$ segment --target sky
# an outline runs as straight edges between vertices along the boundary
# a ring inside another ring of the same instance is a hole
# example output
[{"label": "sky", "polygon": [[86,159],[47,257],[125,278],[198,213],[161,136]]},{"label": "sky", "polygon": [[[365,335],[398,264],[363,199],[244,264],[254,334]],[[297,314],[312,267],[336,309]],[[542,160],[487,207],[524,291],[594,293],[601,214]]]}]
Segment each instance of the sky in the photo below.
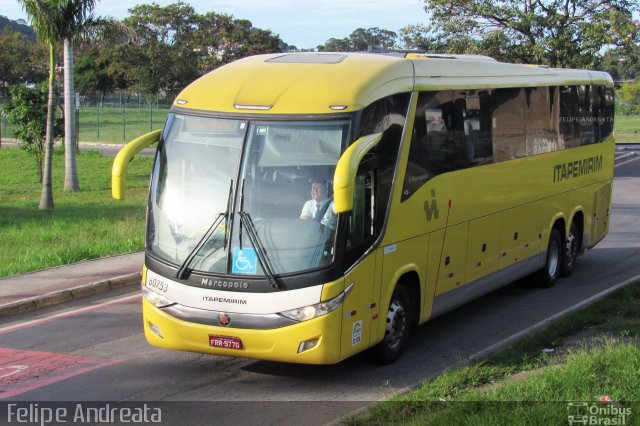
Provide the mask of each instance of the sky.
[{"label": "sky", "polygon": [[[280,36],[283,41],[299,48],[314,48],[332,38],[344,38],[357,28],[377,27],[397,32],[403,27],[409,24],[423,23],[427,20],[422,0],[234,0],[192,0],[184,2],[191,4],[198,13],[205,13],[210,11],[229,14],[235,17],[250,20],[255,27],[267,29]],[[128,16],[128,9],[136,4],[151,3],[153,0],[102,0],[97,3],[96,15],[115,17],[121,19]],[[14,20],[27,18],[17,0],[0,0],[0,14]],[[165,6],[178,0],[156,0],[155,3]]]}]

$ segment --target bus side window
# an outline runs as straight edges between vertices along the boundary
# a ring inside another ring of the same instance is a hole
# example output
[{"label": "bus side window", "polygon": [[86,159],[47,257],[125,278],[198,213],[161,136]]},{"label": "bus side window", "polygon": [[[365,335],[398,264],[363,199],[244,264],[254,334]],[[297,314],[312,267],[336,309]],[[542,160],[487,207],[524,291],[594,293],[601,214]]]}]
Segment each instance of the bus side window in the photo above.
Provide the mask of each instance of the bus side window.
[{"label": "bus side window", "polygon": [[526,117],[526,147],[528,156],[550,152],[558,150],[558,138],[553,119],[553,104],[552,97],[554,88],[544,87],[526,88],[526,100],[527,104]]},{"label": "bus side window", "polygon": [[453,159],[455,155],[455,144],[453,122],[453,111],[452,92],[448,91],[440,92],[424,92],[420,93],[417,106],[408,160],[406,168],[401,201],[405,201],[425,183],[434,176],[447,171],[453,164]]},{"label": "bus side window", "polygon": [[374,133],[382,132],[382,137],[378,145],[369,152],[361,162],[357,172],[353,209],[350,215],[349,225],[350,229],[347,245],[347,260],[344,264],[348,267],[366,251],[379,235],[384,223],[389,202],[402,135],[410,99],[410,93],[401,93],[378,100],[364,109],[360,117],[360,121],[358,125],[357,138]]},{"label": "bus side window", "polygon": [[613,88],[601,86],[602,104],[602,115],[600,118],[600,124],[601,140],[603,140],[610,136],[613,131],[614,109],[614,92]]},{"label": "bus side window", "polygon": [[461,119],[464,124],[464,141],[463,152],[468,161],[465,166],[473,166],[489,163],[493,161],[492,129],[491,104],[491,91],[470,91],[462,94],[464,97],[464,108]]},{"label": "bus side window", "polygon": [[601,132],[604,104],[603,106],[604,96],[604,86],[598,85],[596,86],[591,86],[591,97],[592,121],[594,136],[594,143],[600,142],[604,139]]},{"label": "bus side window", "polygon": [[578,100],[578,90],[576,86],[562,86],[560,89],[560,134],[565,148],[570,148],[580,146],[580,132]]},{"label": "bus side window", "polygon": [[516,88],[512,89],[500,89],[494,90],[492,94],[493,106],[493,151],[494,161],[504,161],[512,159],[524,157],[526,153],[525,130],[525,102],[524,89]]},{"label": "bus side window", "polygon": [[587,145],[595,143],[596,141],[594,129],[594,124],[592,120],[593,114],[592,86],[588,85],[580,85],[578,88],[578,103],[579,113],[578,113],[580,133],[580,145]]}]

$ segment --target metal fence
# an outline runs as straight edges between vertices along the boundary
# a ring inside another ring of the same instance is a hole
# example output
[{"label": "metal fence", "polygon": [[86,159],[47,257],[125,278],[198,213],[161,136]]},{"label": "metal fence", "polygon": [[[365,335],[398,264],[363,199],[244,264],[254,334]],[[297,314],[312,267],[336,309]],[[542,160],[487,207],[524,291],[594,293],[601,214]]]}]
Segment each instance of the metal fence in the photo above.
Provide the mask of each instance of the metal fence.
[{"label": "metal fence", "polygon": [[[80,94],[78,107],[76,113],[76,123],[79,141],[88,142],[122,143],[127,142],[139,136],[162,127],[167,116],[173,97],[169,96],[146,96],[139,93],[122,91],[108,94],[94,93]],[[13,138],[13,126],[11,126],[3,115],[0,121],[0,135],[2,139]]]}]

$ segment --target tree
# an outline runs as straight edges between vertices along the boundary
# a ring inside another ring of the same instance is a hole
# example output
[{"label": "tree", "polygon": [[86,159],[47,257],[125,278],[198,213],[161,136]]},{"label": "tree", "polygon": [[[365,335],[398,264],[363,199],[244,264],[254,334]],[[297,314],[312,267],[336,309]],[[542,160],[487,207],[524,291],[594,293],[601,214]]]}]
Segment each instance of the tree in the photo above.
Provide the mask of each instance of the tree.
[{"label": "tree", "polygon": [[75,95],[73,64],[73,50],[74,40],[84,37],[91,38],[102,38],[117,32],[123,34],[128,33],[128,29],[115,19],[95,17],[94,10],[97,0],[53,0],[58,4],[59,18],[63,24],[64,66],[64,103],[65,137],[64,141],[65,153],[65,168],[64,189],[70,191],[79,191],[79,182],[77,173],[76,154]]},{"label": "tree", "polygon": [[638,46],[634,49],[618,49],[616,48],[607,50],[602,57],[601,62],[597,68],[609,73],[615,81],[637,80],[640,76],[640,46]]},{"label": "tree", "polygon": [[47,116],[44,166],[41,197],[39,207],[41,209],[50,209],[54,207],[51,178],[52,172],[52,154],[53,150],[55,103],[55,46],[63,37],[65,29],[57,3],[53,0],[20,0],[38,36],[49,45],[49,70]]},{"label": "tree", "polygon": [[316,46],[318,51],[337,52],[342,52],[351,51],[352,49],[350,40],[347,38],[340,39],[332,38],[326,41],[325,44]]},{"label": "tree", "polygon": [[[246,20],[236,20],[236,27],[240,23],[241,30],[235,35],[240,36],[237,44],[239,51],[234,60],[238,59],[245,56],[270,53],[276,53],[281,51],[282,41],[277,34],[272,33],[270,30],[266,30],[254,27],[250,21]],[[241,39],[244,42],[239,42]]]},{"label": "tree", "polygon": [[331,38],[323,45],[319,45],[317,48],[318,51],[366,51],[378,49],[381,50],[389,50],[397,47],[398,36],[395,32],[375,27],[372,28],[358,28],[351,33],[348,38],[341,39]]},{"label": "tree", "polygon": [[[33,155],[36,165],[39,182],[43,183],[43,163],[45,156],[45,145],[47,126],[47,109],[48,91],[47,84],[43,82],[32,88],[22,84],[11,86],[10,91],[11,98],[3,105],[2,109],[9,122],[15,126],[14,135],[20,142],[19,147]],[[56,118],[53,129],[53,139],[58,139],[62,134],[62,118]]]},{"label": "tree", "polygon": [[14,31],[8,28],[0,30],[0,60],[0,88],[7,97],[9,95],[8,86],[20,83],[40,81],[46,76],[45,65],[38,59],[37,55],[41,53],[41,47],[28,37],[20,33]]},{"label": "tree", "polygon": [[499,31],[495,31],[488,34],[482,39],[478,39],[466,34],[460,34],[454,37],[438,32],[432,32],[431,27],[423,25],[410,25],[401,29],[401,36],[404,42],[405,47],[411,49],[415,48],[432,53],[466,54],[477,55],[484,55],[492,57],[504,62],[518,62],[520,59],[520,50],[511,45],[511,41],[504,32]]},{"label": "tree", "polygon": [[4,16],[0,16],[0,30],[8,29],[26,36],[32,42],[36,40],[36,35],[33,29],[27,25],[25,21],[21,19],[15,21],[11,20]]},{"label": "tree", "polygon": [[[629,0],[507,0],[497,1],[473,0],[425,0],[425,9],[429,15],[431,24],[423,27],[421,39],[439,46],[456,46],[456,40],[463,38],[469,40],[467,51],[449,51],[449,53],[484,53],[488,51],[509,53],[517,62],[546,64],[554,67],[594,67],[598,62],[602,48],[608,45],[621,47],[637,44],[640,39],[640,28],[632,15],[640,10],[639,3]],[[402,31],[406,36],[412,31]],[[411,40],[405,37],[405,42]]]},{"label": "tree", "polygon": [[123,21],[137,34],[137,43],[128,45],[122,53],[122,58],[132,60],[133,88],[147,94],[156,94],[161,91],[170,92],[176,92],[184,87],[184,81],[191,81],[200,75],[197,68],[197,58],[198,52],[194,49],[193,38],[197,26],[195,9],[181,1],[164,7],[158,5],[154,3],[138,5],[128,11],[132,14]]},{"label": "tree", "polygon": [[623,115],[631,115],[640,114],[640,82],[627,82],[622,84],[616,93],[616,113],[619,113]]},{"label": "tree", "polygon": [[220,43],[217,47],[222,65],[247,56],[259,54],[279,52],[282,42],[278,36],[273,34],[272,31],[255,28],[250,21],[241,19],[234,19],[228,16],[229,20],[221,35]]},{"label": "tree", "polygon": [[377,49],[388,50],[396,47],[397,35],[395,32],[375,27],[366,29],[358,28],[351,33],[349,38],[350,38],[353,50],[360,51],[366,51],[370,49]]},{"label": "tree", "polygon": [[250,21],[233,18],[229,15],[210,12],[203,15],[197,14],[192,7],[180,2],[163,7],[156,4],[139,5],[130,10],[131,15],[124,20],[137,35],[137,43],[128,45],[113,52],[112,58],[115,63],[129,64],[127,67],[119,66],[113,79],[123,81],[132,80],[132,88],[153,96],[159,92],[176,93],[189,83],[203,74],[229,62],[248,55],[277,52],[281,51],[282,41],[278,36],[268,31],[253,27]]},{"label": "tree", "polygon": [[104,53],[104,49],[92,46],[85,50],[85,52],[74,61],[74,67],[75,87],[79,92],[96,91],[101,93],[99,104],[102,105],[105,94],[115,89],[116,83],[109,71],[111,64],[109,56]]}]

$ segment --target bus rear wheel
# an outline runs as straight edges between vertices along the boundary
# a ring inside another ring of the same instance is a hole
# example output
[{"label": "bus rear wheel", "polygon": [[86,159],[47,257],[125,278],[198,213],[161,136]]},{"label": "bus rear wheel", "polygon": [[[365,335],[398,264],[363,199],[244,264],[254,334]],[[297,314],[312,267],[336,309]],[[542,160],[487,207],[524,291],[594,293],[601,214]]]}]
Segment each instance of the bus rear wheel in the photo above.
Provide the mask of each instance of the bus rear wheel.
[{"label": "bus rear wheel", "polygon": [[553,286],[559,277],[560,273],[563,255],[563,247],[561,235],[557,228],[553,228],[550,235],[546,256],[545,266],[537,273],[537,280],[540,286],[545,288],[549,288]]},{"label": "bus rear wheel", "polygon": [[408,339],[411,328],[411,306],[408,293],[404,286],[398,285],[395,289],[391,299],[386,318],[385,334],[383,340],[375,347],[375,354],[378,361],[384,364],[389,364],[399,359]]},{"label": "bus rear wheel", "polygon": [[561,265],[560,276],[565,277],[569,276],[572,272],[576,261],[579,249],[579,237],[578,228],[574,222],[572,222],[568,236],[565,245],[565,249]]}]

